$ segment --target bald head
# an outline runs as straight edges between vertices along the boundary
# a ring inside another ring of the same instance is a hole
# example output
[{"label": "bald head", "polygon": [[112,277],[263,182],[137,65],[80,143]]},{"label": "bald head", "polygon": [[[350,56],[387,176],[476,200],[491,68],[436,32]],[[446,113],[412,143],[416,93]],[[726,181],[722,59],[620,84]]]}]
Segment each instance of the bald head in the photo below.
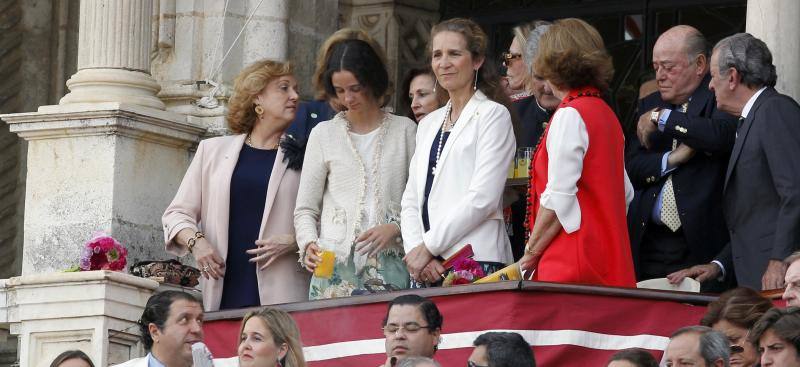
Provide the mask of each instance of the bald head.
[{"label": "bald head", "polygon": [[708,70],[706,39],[696,28],[685,25],[680,25],[671,28],[662,34],[658,39],[653,50],[653,66],[656,73],[656,79],[662,99],[668,103],[679,104],[686,102],[692,94],[700,85]]},{"label": "bald head", "polygon": [[702,33],[694,27],[687,25],[679,25],[671,28],[664,32],[658,39],[655,46],[658,47],[659,43],[665,43],[665,46],[673,47],[681,49],[687,54],[687,58],[691,60],[702,54],[707,57],[707,47],[706,40]]}]

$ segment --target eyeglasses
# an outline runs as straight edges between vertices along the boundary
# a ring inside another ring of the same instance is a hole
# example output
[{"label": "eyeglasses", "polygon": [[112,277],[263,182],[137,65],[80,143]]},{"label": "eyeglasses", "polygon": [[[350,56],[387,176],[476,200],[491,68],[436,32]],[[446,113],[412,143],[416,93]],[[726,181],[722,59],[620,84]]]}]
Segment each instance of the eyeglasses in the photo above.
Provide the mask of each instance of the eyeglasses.
[{"label": "eyeglasses", "polygon": [[416,323],[407,323],[403,325],[389,324],[382,327],[384,334],[388,335],[396,333],[401,330],[410,333],[414,333],[418,331],[423,328],[430,329],[430,326],[422,326]]},{"label": "eyeglasses", "polygon": [[742,346],[738,345],[730,345],[730,350],[731,354],[743,353],[744,352],[744,348]]},{"label": "eyeglasses", "polygon": [[489,366],[478,365],[477,363],[468,360],[467,365],[469,367],[487,367]]},{"label": "eyeglasses", "polygon": [[512,60],[517,59],[522,57],[522,54],[516,53],[504,52],[501,54],[502,62],[503,66],[508,67]]}]

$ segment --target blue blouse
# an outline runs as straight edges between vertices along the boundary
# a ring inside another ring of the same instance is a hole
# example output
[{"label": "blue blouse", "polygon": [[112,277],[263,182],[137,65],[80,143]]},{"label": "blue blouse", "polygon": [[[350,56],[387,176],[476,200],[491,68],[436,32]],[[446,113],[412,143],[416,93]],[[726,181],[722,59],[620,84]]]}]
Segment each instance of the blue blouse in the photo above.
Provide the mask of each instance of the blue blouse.
[{"label": "blue blouse", "polygon": [[269,180],[276,158],[277,150],[263,150],[254,148],[244,144],[241,151],[231,179],[228,240],[228,250],[220,309],[240,308],[260,305],[260,301],[257,277],[257,264],[249,261],[253,256],[244,252],[249,249],[255,248],[255,242],[258,238],[264,211]]}]

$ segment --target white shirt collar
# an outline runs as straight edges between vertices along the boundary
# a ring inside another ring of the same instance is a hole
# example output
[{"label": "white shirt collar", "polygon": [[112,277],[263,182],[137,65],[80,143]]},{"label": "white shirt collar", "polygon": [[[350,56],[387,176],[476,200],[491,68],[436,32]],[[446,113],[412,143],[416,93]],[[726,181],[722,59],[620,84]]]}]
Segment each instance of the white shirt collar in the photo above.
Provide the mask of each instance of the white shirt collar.
[{"label": "white shirt collar", "polygon": [[743,108],[741,115],[741,117],[746,118],[748,115],[755,102],[758,97],[767,87],[765,86],[758,90],[748,101]]}]

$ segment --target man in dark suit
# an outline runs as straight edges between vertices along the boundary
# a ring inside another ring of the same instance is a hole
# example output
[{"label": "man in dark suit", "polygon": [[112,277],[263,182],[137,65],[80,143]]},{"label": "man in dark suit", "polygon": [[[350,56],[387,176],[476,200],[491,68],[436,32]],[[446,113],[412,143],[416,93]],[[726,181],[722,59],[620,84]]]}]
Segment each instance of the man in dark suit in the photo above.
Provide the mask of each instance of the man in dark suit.
[{"label": "man in dark suit", "polygon": [[298,139],[307,140],[311,130],[320,122],[330,120],[336,113],[327,101],[323,100],[312,100],[314,101],[303,102],[299,103],[295,118],[290,125],[286,132]]},{"label": "man in dark suit", "polygon": [[742,116],[726,173],[723,197],[725,217],[731,240],[715,259],[716,264],[697,265],[669,276],[675,283],[687,275],[702,281],[715,278],[723,271],[724,276],[734,272],[739,285],[763,290],[783,288],[786,265],[783,260],[800,247],[800,106],[790,97],[780,94],[773,88],[777,78],[770,51],[764,42],[745,32],[722,39],[715,47],[711,60],[711,81],[709,87],[715,94],[718,108],[731,114]]},{"label": "man in dark suit", "polygon": [[[637,137],[629,137],[627,141],[626,168],[636,192],[628,212],[629,233],[638,279],[662,278],[675,271],[697,264],[709,263],[727,242],[728,236],[722,213],[722,190],[728,158],[735,140],[736,118],[717,110],[714,95],[706,88],[709,80],[706,41],[702,34],[693,27],[681,25],[672,28],[663,33],[656,42],[653,53],[653,64],[659,91],[642,99],[638,109],[642,113],[637,124]],[[720,290],[718,285],[709,290]]]}]

